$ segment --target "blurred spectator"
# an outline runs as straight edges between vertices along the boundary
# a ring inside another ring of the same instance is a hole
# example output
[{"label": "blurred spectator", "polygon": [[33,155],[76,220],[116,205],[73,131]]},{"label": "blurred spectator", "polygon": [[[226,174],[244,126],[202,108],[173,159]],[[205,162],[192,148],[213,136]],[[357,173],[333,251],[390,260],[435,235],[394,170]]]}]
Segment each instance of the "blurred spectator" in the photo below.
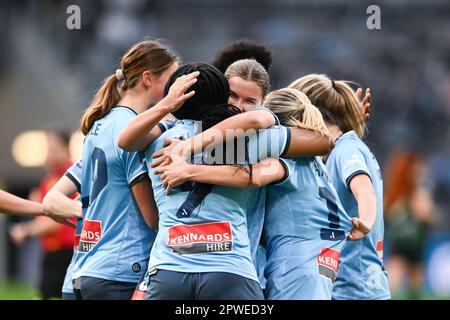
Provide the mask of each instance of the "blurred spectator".
[{"label": "blurred spectator", "polygon": [[430,228],[434,220],[434,204],[429,191],[424,184],[425,172],[425,164],[419,156],[410,151],[403,151],[393,154],[388,164],[386,173],[385,196],[384,200],[386,225],[386,238],[389,244],[390,252],[387,267],[389,274],[390,284],[393,295],[397,296],[401,293],[404,283],[407,282],[408,294],[408,299],[418,299],[423,282],[423,257],[429,234]]},{"label": "blurred spectator", "polygon": [[[40,288],[43,299],[56,298],[61,298],[61,290],[67,267],[69,264],[73,253],[74,239],[74,229],[68,226],[56,223],[52,219],[45,217],[39,217],[30,221],[19,223],[13,226],[10,231],[11,238],[17,245],[21,245],[27,238],[40,236],[42,240],[42,245],[44,252],[41,283]],[[32,190],[30,194],[30,199],[41,202],[46,194],[72,164],[69,149],[69,145],[70,133],[63,131],[47,131],[47,152],[46,165],[48,172],[40,184],[38,188]]]}]

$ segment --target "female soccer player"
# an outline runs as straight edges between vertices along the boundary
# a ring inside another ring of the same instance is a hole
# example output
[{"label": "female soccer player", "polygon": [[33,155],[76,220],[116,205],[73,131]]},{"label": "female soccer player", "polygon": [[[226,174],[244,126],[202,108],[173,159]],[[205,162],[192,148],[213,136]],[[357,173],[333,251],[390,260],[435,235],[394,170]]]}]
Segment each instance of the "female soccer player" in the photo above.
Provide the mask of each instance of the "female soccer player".
[{"label": "female soccer player", "polygon": [[[235,61],[225,72],[230,88],[229,104],[243,111],[249,111],[260,105],[269,88],[269,76],[261,64],[251,59]],[[119,146],[127,150],[139,150],[148,145],[154,137],[155,125],[166,116],[169,111],[155,107],[133,119],[123,131],[119,139]],[[264,219],[264,206],[265,192],[264,188],[250,189],[247,216],[249,235],[253,261],[258,271],[258,276],[263,289],[264,283],[263,275],[264,259],[256,259],[261,258],[265,255],[261,247],[257,253]],[[235,116],[214,127],[220,131],[219,135],[225,136],[226,129],[261,129],[275,124],[274,118],[270,111],[255,109],[251,113]],[[327,153],[330,149],[329,140],[317,133],[299,129],[293,136],[292,150],[288,150],[294,154],[306,155]],[[201,144],[208,141],[208,131],[196,138]],[[162,163],[165,157],[161,157],[155,164]],[[238,93],[239,97],[233,97],[232,90]],[[252,101],[246,101],[246,97],[251,97]],[[189,146],[187,140],[185,146]],[[207,143],[201,146],[206,147]],[[232,79],[240,79],[235,81]]]},{"label": "female soccer player", "polygon": [[333,292],[333,299],[390,299],[390,294],[387,275],[383,262],[383,239],[384,235],[382,178],[380,168],[374,156],[362,140],[365,130],[365,126],[358,99],[355,93],[345,81],[334,81],[324,75],[312,74],[295,80],[289,87],[297,89],[306,94],[313,104],[317,106],[323,115],[332,136],[336,141],[336,146],[327,159],[326,166],[341,201],[347,213],[353,218],[359,218],[352,220],[355,225],[362,223],[366,228],[366,232],[350,235],[350,240],[361,237],[367,234],[361,241],[348,241],[341,253],[341,262]]},{"label": "female soccer player", "polygon": [[[264,161],[254,170],[251,178],[254,185],[260,185],[269,169],[273,172],[284,173],[284,179],[277,184],[268,186],[267,190],[264,229],[264,238],[267,244],[267,256],[268,260],[265,274],[267,278],[266,298],[271,299],[331,299],[332,288],[339,262],[339,252],[352,228],[350,219],[345,213],[320,158],[310,157],[293,160],[283,159],[277,164],[271,163],[272,168],[264,167]],[[285,126],[306,128],[327,134],[328,133],[319,111],[311,104],[305,95],[293,89],[282,89],[271,93],[265,98],[264,106],[273,111]],[[238,172],[230,166],[216,166],[180,165],[175,164],[159,168],[155,172],[160,172],[163,185],[176,186],[187,180],[248,187],[248,172]]]},{"label": "female soccer player", "polygon": [[[232,298],[253,299],[262,297],[256,278],[255,272],[248,251],[248,239],[246,235],[246,205],[249,195],[244,192],[235,193],[227,188],[215,189],[211,186],[200,184],[192,186],[180,186],[180,190],[170,196],[166,196],[160,178],[150,172],[160,213],[160,223],[159,234],[152,252],[149,266],[150,278],[147,298],[154,299]],[[200,120],[208,127],[223,118],[230,115],[225,96],[219,94],[221,90],[228,94],[227,83],[218,71],[207,65],[188,65],[175,73],[182,73],[198,69],[200,71],[199,82],[193,88],[196,92],[194,99],[189,100],[177,111],[170,110],[176,118]],[[257,110],[249,113],[235,116],[224,121],[204,132],[233,127],[242,129],[249,128],[257,123],[269,126],[275,123],[274,115],[266,110]],[[183,120],[156,140],[147,151],[148,155],[162,146],[164,139],[175,136],[186,138],[193,135],[197,130],[192,120]],[[170,111],[156,108],[134,119],[127,128],[131,135],[136,128],[146,127],[148,131]],[[265,138],[267,143],[276,145],[277,138],[283,143],[278,143],[279,148],[286,144],[286,132],[290,130],[277,128],[276,134]],[[230,288],[219,292],[214,289],[216,282],[225,279]],[[194,238],[203,237],[217,239],[209,243],[188,239],[192,234]],[[328,139],[320,138],[321,148],[329,148]],[[184,290],[172,290],[181,280]],[[269,174],[265,176],[267,183],[278,177]],[[200,276],[198,281],[194,281],[197,272],[208,272],[204,276]],[[301,134],[294,134],[292,139],[294,146]],[[204,290],[194,295],[194,289],[203,286]],[[240,291],[232,290],[239,283],[243,285]],[[291,152],[302,149],[295,147],[286,146]],[[248,150],[256,150],[250,141]],[[267,150],[267,146],[260,144],[259,148]],[[211,274],[224,270],[224,274]],[[221,199],[225,204],[215,203]],[[235,245],[231,240],[237,236]],[[185,275],[186,270],[194,275]],[[283,148],[273,154],[280,154]],[[235,254],[226,253],[232,249]],[[200,138],[200,142],[207,141]]]},{"label": "female soccer player", "polygon": [[[178,66],[178,57],[157,41],[145,41],[135,45],[122,57],[120,69],[107,78],[81,119],[81,128],[86,137],[83,146],[81,196],[84,221],[77,253],[73,268],[74,289],[77,299],[130,299],[142,271],[146,269],[150,250],[155,234],[149,227],[156,227],[157,209],[154,202],[145,164],[140,154],[136,152],[125,152],[117,146],[117,140],[121,131],[133,117],[159,102],[162,98],[164,86],[169,76]],[[184,95],[184,90],[190,86],[195,76],[184,78],[180,83],[188,87],[180,91],[181,101],[193,95]],[[168,104],[174,103],[170,94],[164,102]]]}]

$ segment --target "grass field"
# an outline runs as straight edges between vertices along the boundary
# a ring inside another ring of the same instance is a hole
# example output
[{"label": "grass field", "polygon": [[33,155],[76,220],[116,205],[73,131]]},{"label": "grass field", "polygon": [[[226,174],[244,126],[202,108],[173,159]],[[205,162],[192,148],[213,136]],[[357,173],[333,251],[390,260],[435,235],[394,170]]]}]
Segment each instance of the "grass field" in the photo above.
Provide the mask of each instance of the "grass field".
[{"label": "grass field", "polygon": [[11,281],[0,284],[0,300],[39,300],[40,298],[39,291],[35,289],[31,288],[19,283]]}]

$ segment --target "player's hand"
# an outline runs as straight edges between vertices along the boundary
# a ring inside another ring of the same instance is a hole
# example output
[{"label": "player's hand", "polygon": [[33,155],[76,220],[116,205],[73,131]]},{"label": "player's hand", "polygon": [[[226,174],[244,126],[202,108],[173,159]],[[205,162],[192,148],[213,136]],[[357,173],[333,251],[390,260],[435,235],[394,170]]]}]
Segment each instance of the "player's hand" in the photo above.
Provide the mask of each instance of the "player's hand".
[{"label": "player's hand", "polygon": [[354,217],[356,218],[352,218],[352,222],[353,228],[349,236],[348,237],[349,240],[354,241],[363,239],[370,231],[370,229],[363,221],[358,218]]},{"label": "player's hand", "polygon": [[164,148],[156,152],[152,156],[153,160],[150,166],[154,168],[158,166],[166,166],[172,163],[177,163],[179,164],[186,163],[186,158],[184,148],[181,140],[177,139],[168,139],[170,140],[165,140],[164,144]]},{"label": "player's hand", "polygon": [[187,93],[185,93],[191,86],[197,82],[197,78],[201,72],[196,71],[189,74],[178,77],[172,85],[171,85],[167,94],[164,98],[162,102],[168,109],[169,113],[171,113],[179,109],[183,104],[187,100],[196,94],[193,90]]},{"label": "player's hand", "polygon": [[189,180],[190,176],[189,171],[189,164],[178,164],[174,163],[172,164],[158,167],[154,172],[156,174],[160,174],[160,179],[161,177],[162,184],[166,189],[166,193],[169,194],[173,188],[178,186]]},{"label": "player's hand", "polygon": [[11,240],[18,246],[22,245],[24,243],[28,236],[28,233],[26,229],[23,224],[19,223],[17,223],[11,228],[9,232]]},{"label": "player's hand", "polygon": [[360,101],[360,106],[361,114],[363,115],[363,119],[366,123],[370,118],[370,116],[372,101],[370,88],[366,88],[365,94],[363,98],[362,94],[363,96],[363,90],[359,87],[356,91],[357,96]]}]

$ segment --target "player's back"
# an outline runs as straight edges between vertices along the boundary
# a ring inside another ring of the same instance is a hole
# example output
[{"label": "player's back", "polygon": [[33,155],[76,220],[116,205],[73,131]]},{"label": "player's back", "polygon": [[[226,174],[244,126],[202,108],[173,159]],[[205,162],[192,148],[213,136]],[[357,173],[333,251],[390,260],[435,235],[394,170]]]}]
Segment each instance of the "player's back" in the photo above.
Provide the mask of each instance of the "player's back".
[{"label": "player's back", "polygon": [[114,281],[137,282],[140,276],[140,272],[146,268],[149,254],[155,234],[146,224],[138,208],[133,196],[131,186],[148,173],[142,156],[135,152],[126,152],[119,148],[117,144],[118,137],[121,131],[137,113],[128,108],[117,106],[101,119],[95,121],[89,133],[85,139],[83,149],[83,166],[81,190],[81,196],[84,220],[78,251],[74,277],[85,276],[96,277]]},{"label": "player's back", "polygon": [[351,222],[349,217],[345,212],[323,164],[320,158],[282,159],[287,171],[287,177],[282,183],[269,186],[267,191],[266,214],[263,236],[267,244],[267,252],[268,262],[266,268],[266,275],[268,279],[268,299],[329,299],[331,295],[331,288],[334,281],[339,264],[339,254],[351,229]]}]

